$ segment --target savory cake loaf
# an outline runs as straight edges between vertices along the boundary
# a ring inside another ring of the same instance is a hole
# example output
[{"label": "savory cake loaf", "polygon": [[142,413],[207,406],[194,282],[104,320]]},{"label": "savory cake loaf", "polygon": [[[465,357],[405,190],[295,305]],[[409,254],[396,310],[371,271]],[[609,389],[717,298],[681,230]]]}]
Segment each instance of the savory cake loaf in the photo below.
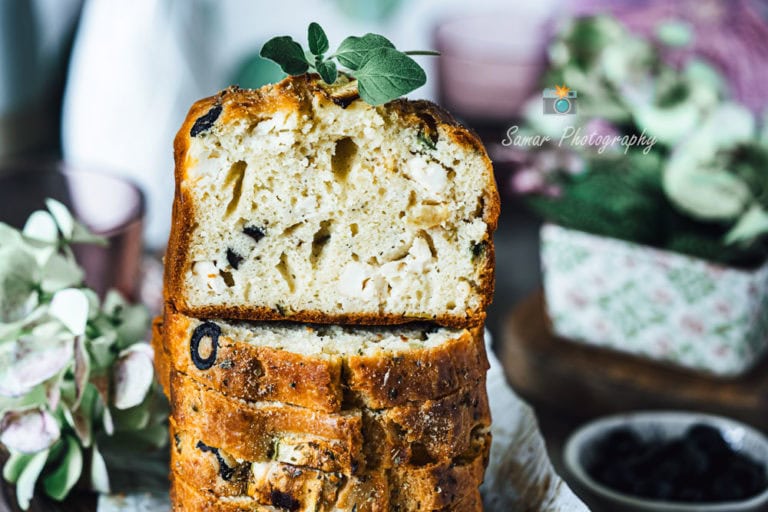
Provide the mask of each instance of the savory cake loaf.
[{"label": "savory cake loaf", "polygon": [[179,311],[193,317],[351,324],[397,324],[423,319],[454,327],[481,325],[493,290],[494,254],[492,236],[498,220],[499,202],[490,161],[479,139],[438,107],[426,101],[396,100],[376,108],[355,97],[354,83],[326,86],[314,75],[302,75],[254,91],[231,88],[194,104],[175,139],[176,185],[172,230],[166,257],[166,299]]},{"label": "savory cake loaf", "polygon": [[170,379],[170,399],[173,419],[179,430],[187,431],[211,445],[224,450],[237,458],[254,462],[276,461],[354,476],[365,470],[389,468],[404,464],[426,464],[454,459],[469,450],[475,437],[486,433],[490,424],[490,414],[484,379],[481,385],[460,391],[439,399],[384,409],[354,409],[330,413],[274,402],[249,402],[224,395],[171,370]]},{"label": "savory cake loaf", "polygon": [[481,328],[457,329],[424,325],[397,326],[388,329],[381,327],[348,327],[332,325],[311,325],[279,322],[205,321],[183,315],[167,307],[163,330],[155,335],[165,340],[155,349],[165,351],[174,369],[212,388],[236,397],[252,401],[273,400],[330,412],[354,406],[379,409],[443,397],[468,386],[479,386],[484,379],[488,364]]},{"label": "savory cake loaf", "polygon": [[[171,499],[173,512],[283,512],[287,510],[291,512],[326,512],[326,509],[321,509],[310,507],[295,507],[291,501],[288,506],[275,506],[259,504],[257,500],[246,496],[238,497],[219,497],[209,492],[204,491],[185,481],[183,477],[172,471],[171,478]],[[475,490],[453,505],[439,509],[422,508],[417,510],[427,512],[483,512],[482,499],[479,490]],[[371,512],[381,510],[377,508],[366,508],[358,509],[354,508],[336,508],[329,512]],[[405,512],[410,509],[401,509],[390,507],[382,510],[386,510],[390,512]]]},{"label": "savory cake loaf", "polygon": [[418,466],[403,465],[387,470],[377,470],[350,477],[337,473],[329,473],[298,466],[271,461],[254,463],[237,459],[223,450],[209,445],[186,432],[177,430],[171,425],[171,467],[174,472],[195,488],[218,497],[233,498],[248,496],[262,505],[280,506],[289,504],[291,510],[354,510],[409,511],[440,510],[459,503],[476,491],[482,482],[490,441],[487,435],[477,435],[469,452],[449,461]]}]

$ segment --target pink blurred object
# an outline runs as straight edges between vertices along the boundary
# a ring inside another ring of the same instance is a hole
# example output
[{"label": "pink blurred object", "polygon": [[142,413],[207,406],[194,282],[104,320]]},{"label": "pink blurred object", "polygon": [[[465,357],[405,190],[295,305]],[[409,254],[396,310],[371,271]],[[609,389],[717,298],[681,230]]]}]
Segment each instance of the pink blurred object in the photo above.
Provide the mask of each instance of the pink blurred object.
[{"label": "pink blurred object", "polygon": [[768,106],[768,87],[764,86],[768,79],[768,22],[757,10],[762,7],[764,16],[768,8],[764,2],[745,0],[678,0],[674,2],[666,0],[584,0],[574,7],[570,14],[583,15],[607,13],[616,17],[635,33],[653,38],[660,23],[668,21],[683,21],[691,27],[694,37],[691,46],[670,49],[664,54],[665,60],[674,65],[682,63],[693,55],[699,56],[713,64],[723,75],[730,87],[734,98],[745,104],[756,113],[762,113]]},{"label": "pink blurred object", "polygon": [[111,288],[117,289],[129,300],[134,301],[138,298],[142,252],[142,231],[144,215],[144,198],[140,188],[121,178],[102,173],[70,168],[63,164],[55,162],[0,163],[0,221],[22,228],[29,214],[38,209],[45,209],[44,200],[49,197],[59,200],[71,210],[75,218],[96,234],[105,237],[110,245],[105,247],[81,244],[73,246],[77,261],[85,269],[85,283],[101,296]]},{"label": "pink blurred object", "polygon": [[464,17],[447,20],[438,25],[434,33],[435,45],[441,56],[438,60],[439,88],[440,101],[447,108],[456,114],[467,119],[487,122],[508,121],[518,116],[523,105],[537,89],[539,78],[544,70],[545,62],[545,32],[543,23],[530,18],[522,13],[505,12]]},{"label": "pink blurred object", "polygon": [[533,168],[526,168],[518,170],[514,175],[513,173],[511,185],[514,192],[521,195],[537,193],[543,190],[547,185],[544,174]]}]

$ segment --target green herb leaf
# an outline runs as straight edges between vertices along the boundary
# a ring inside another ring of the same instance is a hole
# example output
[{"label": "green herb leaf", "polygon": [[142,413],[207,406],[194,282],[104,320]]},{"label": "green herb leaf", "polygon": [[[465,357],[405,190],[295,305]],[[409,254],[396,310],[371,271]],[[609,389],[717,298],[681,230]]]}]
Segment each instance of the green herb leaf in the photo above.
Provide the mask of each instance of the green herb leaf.
[{"label": "green herb leaf", "polygon": [[316,66],[316,69],[324,81],[328,84],[333,84],[336,80],[338,75],[337,70],[336,63],[330,60],[329,60],[318,63]]},{"label": "green herb leaf", "polygon": [[382,47],[369,52],[355,76],[358,81],[358,90],[362,99],[372,105],[379,105],[397,98],[412,91],[425,84],[426,80],[426,75],[423,69],[412,59],[406,55],[392,48]]},{"label": "green herb leaf", "polygon": [[325,53],[329,48],[329,41],[322,27],[317,22],[311,22],[308,28],[308,36],[309,48],[313,55],[319,56]]},{"label": "green herb leaf", "polygon": [[345,39],[341,44],[335,54],[335,56],[342,65],[352,70],[358,70],[366,59],[371,51],[383,48],[388,48],[395,49],[394,45],[386,38],[378,34],[368,33],[361,37],[351,36]]},{"label": "green herb leaf", "polygon": [[309,67],[309,63],[306,58],[302,47],[289,36],[282,36],[273,38],[266,42],[262,48],[260,53],[261,57],[274,61],[281,67],[283,71],[289,74],[294,75],[305,73]]}]

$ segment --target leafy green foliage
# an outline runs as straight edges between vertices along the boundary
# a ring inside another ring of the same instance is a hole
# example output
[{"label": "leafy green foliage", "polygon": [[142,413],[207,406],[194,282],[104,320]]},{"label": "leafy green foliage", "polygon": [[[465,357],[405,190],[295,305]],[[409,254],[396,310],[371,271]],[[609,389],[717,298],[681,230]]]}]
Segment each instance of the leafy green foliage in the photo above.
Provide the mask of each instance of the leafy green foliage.
[{"label": "leafy green foliage", "polygon": [[[549,49],[552,64],[544,77],[544,86],[564,83],[578,92],[578,115],[567,117],[568,124],[585,132],[607,133],[630,137],[643,135],[654,140],[652,147],[635,146],[615,155],[599,154],[586,145],[566,149],[584,161],[586,170],[578,176],[560,169],[539,169],[538,183],[529,202],[544,217],[568,227],[672,250],[721,263],[752,267],[768,258],[768,119],[764,119],[762,135],[753,113],[729,99],[726,84],[710,64],[695,56],[675,67],[667,65],[662,58],[665,44],[672,48],[691,44],[693,35],[685,27],[669,23],[660,27],[657,41],[637,36],[609,15],[572,19],[554,38]],[[526,129],[560,139],[564,120],[541,115],[540,108],[528,116]],[[536,165],[523,169],[528,172],[537,172]],[[553,187],[557,193],[547,193],[546,187]]]},{"label": "leafy green foliage", "polygon": [[363,62],[371,51],[381,48],[389,48],[393,49],[396,47],[386,37],[377,34],[369,33],[361,37],[351,36],[343,40],[335,54],[340,63],[351,70],[356,70],[360,68]]},{"label": "leafy green foliage", "polygon": [[362,99],[372,105],[381,104],[398,97],[419,87],[426,83],[426,75],[422,68],[410,57],[394,49],[385,47],[370,51],[355,74],[358,81],[358,89]]},{"label": "leafy green foliage", "polygon": [[329,50],[329,41],[322,27],[317,22],[311,22],[308,28],[308,42],[311,53],[317,56],[320,56]]},{"label": "leafy green foliage", "polygon": [[22,233],[0,222],[0,402],[0,441],[10,455],[3,469],[4,479],[16,484],[19,506],[27,509],[38,480],[42,478],[42,489],[55,500],[63,500],[80,479],[84,468],[91,468],[91,478],[86,480],[96,490],[108,489],[108,477],[97,445],[107,437],[130,432],[165,418],[165,410],[160,410],[153,378],[151,347],[141,341],[147,331],[149,318],[145,307],[128,304],[117,292],[109,292],[103,302],[83,284],[83,272],[75,260],[70,244],[75,242],[104,243],[75,221],[63,204],[48,199],[46,211],[35,212],[29,219]]},{"label": "leafy green foliage", "polygon": [[426,83],[426,73],[409,55],[437,55],[437,53],[426,51],[402,52],[397,50],[390,40],[381,35],[369,33],[359,37],[353,36],[344,39],[335,53],[327,57],[325,55],[330,48],[328,38],[320,25],[312,21],[308,29],[308,41],[309,51],[305,52],[300,45],[288,36],[275,37],[267,42],[262,49],[260,55],[275,62],[287,73],[293,75],[303,74],[309,70],[317,72],[325,83],[330,85],[336,82],[339,72],[336,62],[347,69],[345,73],[358,81],[358,90],[362,99],[372,105],[378,105],[397,98],[414,90]]},{"label": "leafy green foliage", "polygon": [[616,170],[607,172],[599,168],[589,170],[581,175],[571,178],[564,184],[565,192],[561,198],[532,197],[530,201],[533,208],[545,217],[564,226],[582,230],[601,235],[654,245],[659,242],[659,227],[662,223],[662,213],[658,207],[659,200],[664,200],[658,177],[655,173],[641,174]]},{"label": "leafy green foliage", "polygon": [[289,36],[282,36],[271,39],[264,44],[260,53],[261,57],[275,61],[285,73],[294,75],[304,73],[309,69],[310,65],[306,58],[302,47]]},{"label": "leafy green foliage", "polygon": [[337,68],[335,62],[328,60],[319,63],[316,67],[318,72],[323,80],[327,83],[334,83],[338,75]]}]

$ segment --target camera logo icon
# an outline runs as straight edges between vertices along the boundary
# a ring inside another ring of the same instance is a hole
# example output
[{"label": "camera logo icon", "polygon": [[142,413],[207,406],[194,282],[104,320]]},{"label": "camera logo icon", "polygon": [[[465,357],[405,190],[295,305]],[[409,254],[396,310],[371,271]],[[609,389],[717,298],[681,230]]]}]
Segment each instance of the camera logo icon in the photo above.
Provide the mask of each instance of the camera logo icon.
[{"label": "camera logo icon", "polygon": [[556,84],[555,88],[547,88],[542,91],[543,107],[543,113],[546,115],[572,115],[576,113],[576,103],[577,95],[576,91],[569,89],[566,85],[558,86]]}]

